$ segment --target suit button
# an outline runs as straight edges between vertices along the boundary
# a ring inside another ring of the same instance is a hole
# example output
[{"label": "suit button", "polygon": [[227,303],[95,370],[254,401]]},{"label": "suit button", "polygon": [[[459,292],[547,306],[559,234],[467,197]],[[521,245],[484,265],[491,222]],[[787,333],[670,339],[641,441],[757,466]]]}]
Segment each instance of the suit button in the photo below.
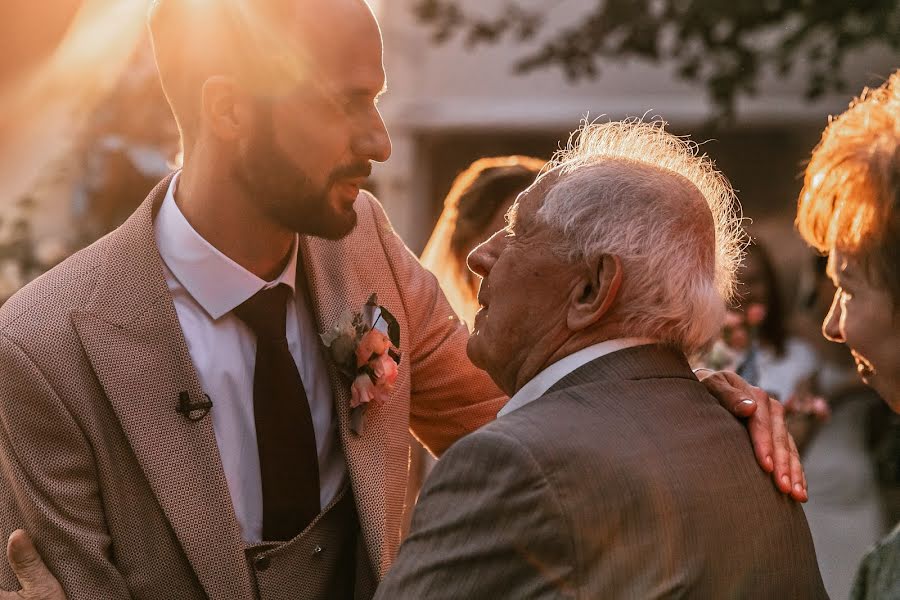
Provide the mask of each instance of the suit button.
[{"label": "suit button", "polygon": [[254,562],[255,568],[259,571],[265,571],[270,565],[271,561],[270,557],[262,554],[255,556]]}]

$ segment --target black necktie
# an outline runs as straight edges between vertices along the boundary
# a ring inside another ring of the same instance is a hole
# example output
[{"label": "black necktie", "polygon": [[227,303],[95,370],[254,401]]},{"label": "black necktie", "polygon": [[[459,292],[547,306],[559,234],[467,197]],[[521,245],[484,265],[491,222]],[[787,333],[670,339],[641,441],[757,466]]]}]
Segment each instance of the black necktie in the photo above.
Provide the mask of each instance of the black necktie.
[{"label": "black necktie", "polygon": [[256,360],[254,375],[254,411],[263,495],[263,541],[288,541],[304,529],[320,512],[318,463],[315,434],[309,404],[301,379],[286,339],[286,307],[291,288],[282,284],[273,288],[261,290],[233,311],[255,334],[257,339]]}]

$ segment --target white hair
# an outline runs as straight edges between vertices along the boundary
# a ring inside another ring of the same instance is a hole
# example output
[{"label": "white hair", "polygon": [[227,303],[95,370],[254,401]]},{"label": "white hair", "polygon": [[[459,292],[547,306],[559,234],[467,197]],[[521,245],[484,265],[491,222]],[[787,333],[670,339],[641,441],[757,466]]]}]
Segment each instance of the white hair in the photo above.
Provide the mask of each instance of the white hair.
[{"label": "white hair", "polygon": [[726,302],[731,299],[746,237],[741,227],[740,207],[729,183],[706,155],[699,155],[696,144],[665,132],[665,122],[634,119],[619,122],[585,123],[570,139],[566,149],[559,151],[535,184],[547,190],[536,219],[559,234],[558,250],[568,262],[591,260],[608,253],[619,257],[625,274],[613,314],[621,326],[623,335],[650,337],[675,346],[690,355],[702,350],[720,330]]}]

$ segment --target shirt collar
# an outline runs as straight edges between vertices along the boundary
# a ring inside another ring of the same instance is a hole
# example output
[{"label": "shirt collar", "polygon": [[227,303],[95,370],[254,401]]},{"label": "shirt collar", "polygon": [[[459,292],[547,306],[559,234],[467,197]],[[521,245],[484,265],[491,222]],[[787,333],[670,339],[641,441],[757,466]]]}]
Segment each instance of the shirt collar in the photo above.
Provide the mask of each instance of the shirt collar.
[{"label": "shirt collar", "polygon": [[656,343],[654,339],[634,337],[608,340],[586,347],[563,358],[544,369],[515,393],[498,413],[497,418],[501,417],[536,400],[560,380],[582,366],[598,358],[617,351],[636,346]]},{"label": "shirt collar", "polygon": [[174,276],[214,320],[231,311],[262,289],[274,287],[282,283],[288,285],[293,292],[295,288],[298,251],[298,241],[295,237],[288,263],[277,279],[268,282],[258,277],[225,255],[197,233],[184,216],[175,201],[175,192],[180,173],[176,173],[170,184],[155,221],[155,238],[162,260]]}]

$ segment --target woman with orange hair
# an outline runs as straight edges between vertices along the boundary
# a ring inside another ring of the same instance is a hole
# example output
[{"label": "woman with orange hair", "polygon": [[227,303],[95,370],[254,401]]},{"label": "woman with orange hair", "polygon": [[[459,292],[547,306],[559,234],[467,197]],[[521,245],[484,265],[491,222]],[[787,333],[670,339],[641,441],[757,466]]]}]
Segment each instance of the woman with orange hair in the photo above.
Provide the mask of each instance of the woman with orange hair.
[{"label": "woman with orange hair", "polygon": [[[806,241],[828,256],[828,272],[836,288],[831,308],[823,324],[823,335],[831,341],[846,344],[851,351],[862,380],[876,390],[894,412],[900,413],[900,239],[900,76],[899,69],[880,88],[863,91],[846,112],[830,121],[808,165],[798,207],[797,226]],[[855,599],[900,598],[900,526],[865,556],[851,596]]]}]

